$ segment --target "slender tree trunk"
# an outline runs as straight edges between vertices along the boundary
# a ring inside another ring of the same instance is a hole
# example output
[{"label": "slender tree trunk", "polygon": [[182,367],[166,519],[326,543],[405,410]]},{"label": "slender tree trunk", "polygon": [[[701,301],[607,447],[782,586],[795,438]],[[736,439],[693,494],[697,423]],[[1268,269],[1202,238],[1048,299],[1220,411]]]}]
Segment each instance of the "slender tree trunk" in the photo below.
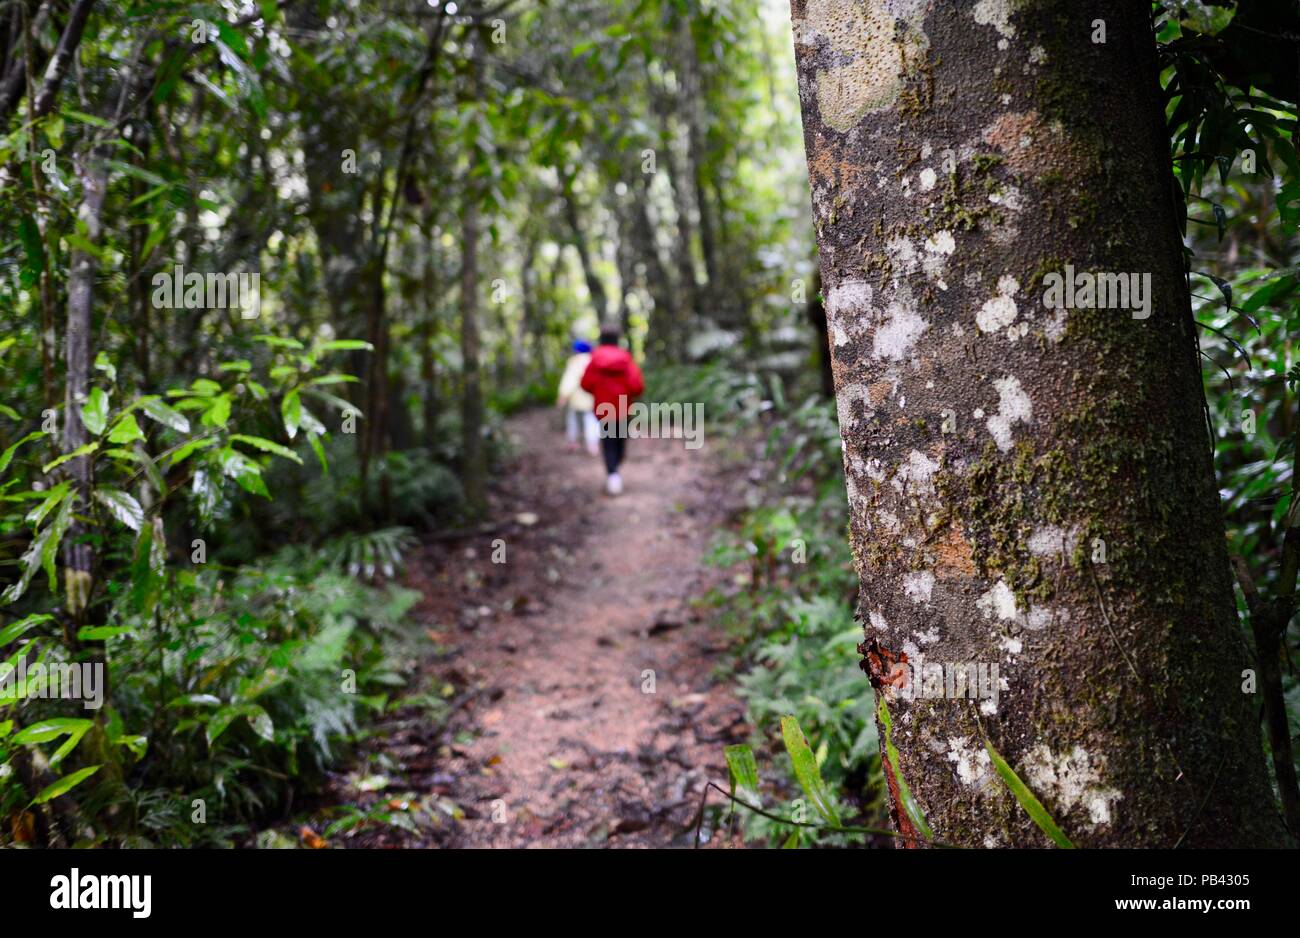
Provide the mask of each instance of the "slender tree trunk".
[{"label": "slender tree trunk", "polygon": [[692,316],[703,315],[703,292],[697,277],[693,245],[695,238],[695,228],[689,178],[674,150],[670,134],[670,123],[666,115],[662,119],[663,154],[666,159],[676,215],[677,232],[675,256],[680,294],[677,306],[682,313],[684,322],[689,322]]},{"label": "slender tree trunk", "polygon": [[678,305],[672,282],[660,254],[649,207],[650,196],[648,178],[638,170],[633,178],[634,201],[630,208],[633,241],[638,258],[645,267],[646,286],[654,305],[647,330],[646,343],[646,356],[651,359],[677,361],[682,357],[685,325],[682,308]]},{"label": "slender tree trunk", "polygon": [[[1077,846],[1280,846],[1286,838],[1266,776],[1252,698],[1242,692],[1246,663],[1230,578],[1175,208],[1148,6],[1121,0],[1046,0],[1017,4],[794,0],[792,7],[806,146],[830,329],[868,672],[892,714],[887,772],[896,824],[909,845],[923,840],[922,814],[938,840],[963,846],[1048,844],[994,769],[984,741],[995,747]],[[1149,318],[1131,308],[1086,308],[1045,292],[1069,264],[1075,271],[1149,274]],[[975,700],[932,680],[933,669],[956,665],[999,670]],[[1107,41],[1094,42],[1099,19]]]},{"label": "slender tree trunk", "polygon": [[[29,147],[28,163],[31,180],[38,208],[36,219],[45,257],[40,275],[39,290],[41,321],[40,343],[42,366],[43,402],[46,409],[56,408],[58,391],[54,374],[54,360],[57,353],[57,336],[55,302],[51,271],[56,246],[49,234],[50,216],[48,199],[34,143]],[[35,88],[35,70],[32,65],[36,56],[33,24],[25,11],[14,8],[14,17],[22,13],[22,30],[23,54],[16,64],[26,64],[25,73],[27,92],[30,100],[34,100]]]},{"label": "slender tree trunk", "polygon": [[720,266],[713,206],[708,200],[705,181],[706,173],[705,114],[703,104],[704,90],[698,53],[688,18],[682,17],[677,37],[678,53],[678,72],[681,82],[680,93],[676,96],[677,109],[686,129],[686,144],[684,173],[689,179],[690,194],[695,206],[706,281],[700,292],[705,299],[710,317],[725,324],[729,318],[726,314],[734,299],[718,287],[724,282]]},{"label": "slender tree trunk", "polygon": [[537,379],[543,379],[547,373],[545,342],[545,325],[538,296],[537,254],[539,243],[539,237],[536,232],[531,232],[526,242],[521,267],[521,285],[522,329],[528,340],[528,356]]},{"label": "slender tree trunk", "polygon": [[422,291],[424,306],[424,315],[420,331],[421,393],[423,424],[423,439],[425,447],[432,451],[436,443],[437,399],[434,340],[437,333],[438,317],[438,256],[433,233],[432,203],[430,199],[430,208],[424,223],[424,257]]},{"label": "slender tree trunk", "polygon": [[[141,254],[146,233],[145,226],[136,225],[131,227],[129,238],[128,301],[134,326],[134,357],[142,388],[147,390],[152,388],[152,378],[150,346],[151,322],[150,305],[143,266],[145,259]],[[133,155],[133,161],[138,165],[145,165],[150,147],[150,137],[145,133],[140,140],[135,141],[141,152]],[[141,179],[131,178],[130,189],[133,200],[143,194],[144,184]]]},{"label": "slender tree trunk", "polygon": [[585,280],[598,321],[604,322],[608,312],[607,296],[603,285],[594,268],[586,237],[581,227],[576,199],[572,189],[573,179],[564,181],[562,195],[565,220],[570,230],[571,242],[579,256]]},{"label": "slender tree trunk", "polygon": [[[90,391],[93,292],[97,263],[95,254],[75,246],[70,254],[66,335],[66,392],[62,449],[70,454],[89,442],[89,435],[82,421],[81,409]],[[70,526],[64,542],[66,609],[77,625],[84,622],[90,596],[95,557],[93,546],[85,541],[86,527],[79,519]],[[100,234],[102,207],[106,192],[106,171],[101,152],[93,151],[76,161],[76,170],[83,192],[78,218],[90,243],[97,243]],[[92,485],[92,458],[80,455],[66,463],[66,472],[76,491],[75,514],[81,518],[88,514],[88,501]]]},{"label": "slender tree trunk", "polygon": [[461,270],[461,302],[462,406],[462,482],[469,507],[474,514],[482,514],[486,508],[486,464],[482,432],[484,413],[480,372],[480,342],[477,319],[478,293],[477,250],[479,236],[478,193],[475,185],[467,180],[462,221],[463,252]]}]

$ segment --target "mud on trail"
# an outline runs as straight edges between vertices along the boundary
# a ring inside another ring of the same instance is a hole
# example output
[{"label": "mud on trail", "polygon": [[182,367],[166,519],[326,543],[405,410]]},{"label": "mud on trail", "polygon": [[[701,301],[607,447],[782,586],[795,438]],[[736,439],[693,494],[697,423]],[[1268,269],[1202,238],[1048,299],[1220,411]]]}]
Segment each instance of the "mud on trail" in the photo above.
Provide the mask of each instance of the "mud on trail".
[{"label": "mud on trail", "polygon": [[603,495],[601,458],[564,449],[555,412],[533,411],[510,421],[517,457],[494,486],[489,524],[461,540],[432,540],[410,558],[405,584],[425,594],[411,615],[430,638],[420,670],[427,690],[454,687],[449,720],[400,714],[365,743],[361,756],[380,766],[390,784],[368,796],[357,797],[357,770],[333,780],[340,800],[365,807],[386,802],[423,820],[409,829],[372,824],[332,839],[332,845],[477,847],[692,846],[700,797],[707,780],[727,785],[723,746],[749,737],[743,706],[713,672],[724,659],[729,639],[694,601],[724,575],[700,563],[712,534],[736,506],[738,485],[701,450],[687,451],[679,440],[629,440],[624,493],[614,498]]}]

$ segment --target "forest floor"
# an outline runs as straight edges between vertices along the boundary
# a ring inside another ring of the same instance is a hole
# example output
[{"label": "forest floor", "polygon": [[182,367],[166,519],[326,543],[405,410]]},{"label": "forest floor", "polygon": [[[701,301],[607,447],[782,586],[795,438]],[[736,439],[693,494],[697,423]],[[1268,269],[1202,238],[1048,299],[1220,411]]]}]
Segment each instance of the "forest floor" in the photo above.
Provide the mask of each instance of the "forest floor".
[{"label": "forest floor", "polygon": [[[752,732],[725,676],[729,638],[696,600],[727,575],[700,562],[713,533],[736,508],[744,477],[674,440],[629,440],[624,495],[604,496],[601,458],[565,449],[556,412],[536,409],[509,423],[516,452],[503,476],[492,481],[490,523],[465,538],[430,540],[409,559],[405,585],[424,594],[412,615],[428,639],[417,663],[425,693],[449,697],[450,709],[407,707],[389,715],[364,743],[356,765],[332,778],[326,804],[349,804],[378,818],[330,838],[330,846],[691,846],[704,783],[728,784],[723,746],[745,740]],[[325,823],[298,833],[313,846]]]}]

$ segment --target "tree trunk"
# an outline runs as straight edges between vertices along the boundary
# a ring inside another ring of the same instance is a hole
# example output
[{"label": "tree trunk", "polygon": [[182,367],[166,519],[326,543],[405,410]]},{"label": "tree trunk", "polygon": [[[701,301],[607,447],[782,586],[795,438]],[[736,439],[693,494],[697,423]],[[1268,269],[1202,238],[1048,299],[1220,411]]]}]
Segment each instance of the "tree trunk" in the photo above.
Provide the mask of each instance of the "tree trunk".
[{"label": "tree trunk", "polygon": [[604,322],[608,313],[607,299],[604,287],[594,268],[586,237],[581,227],[576,200],[572,187],[574,179],[570,178],[563,183],[562,188],[563,209],[566,222],[570,230],[572,244],[578,254],[585,281],[598,322]]},{"label": "tree trunk", "polygon": [[438,306],[439,288],[438,265],[432,218],[433,212],[430,207],[423,228],[423,243],[424,249],[422,290],[424,313],[420,334],[420,366],[423,425],[422,429],[424,445],[431,453],[436,445],[436,427],[438,407],[437,392],[437,378],[434,345],[438,324]]},{"label": "tree trunk", "polygon": [[682,322],[688,325],[695,317],[705,314],[703,299],[704,293],[697,278],[693,247],[695,235],[689,177],[675,153],[670,133],[670,122],[665,113],[661,118],[662,136],[662,151],[668,166],[668,174],[677,218],[676,222],[677,230],[675,257],[680,295],[676,305],[682,314]]},{"label": "tree trunk", "polygon": [[650,214],[650,188],[647,176],[638,170],[633,177],[634,202],[630,207],[633,240],[637,255],[644,266],[646,287],[653,303],[646,335],[646,355],[649,360],[680,362],[684,356],[684,342],[685,324],[682,311],[677,304],[674,289],[665,265],[661,258],[655,234],[655,226]]},{"label": "tree trunk", "polygon": [[535,375],[537,380],[544,380],[548,372],[545,343],[545,325],[538,296],[537,254],[539,245],[539,235],[533,231],[527,238],[522,261],[520,281],[521,289],[522,329],[528,340],[528,359],[531,364],[530,374]]},{"label": "tree trunk", "polygon": [[[1241,689],[1247,664],[1234,601],[1206,424],[1195,333],[1177,227],[1148,6],[1117,0],[1045,0],[1016,4],[795,0],[792,5],[805,137],[830,331],[868,670],[893,719],[887,770],[895,823],[909,845],[923,841],[922,814],[938,841],[967,846],[1049,844],[990,764],[987,738],[1077,846],[1281,846],[1286,839],[1265,774],[1254,706]],[[1045,290],[1069,263],[1076,272],[1148,273],[1150,317],[1128,308],[1066,308]],[[984,667],[996,680],[974,701],[931,679],[953,665]],[[1093,41],[1103,19],[1106,42]]]},{"label": "tree trunk", "polygon": [[480,343],[477,318],[478,286],[477,259],[477,243],[479,235],[477,188],[467,180],[462,222],[463,248],[461,274],[461,342],[463,389],[462,394],[462,481],[468,505],[474,514],[480,515],[486,510],[486,464],[482,433],[483,419],[483,405],[480,374]]},{"label": "tree trunk", "polygon": [[[69,262],[65,363],[66,367],[66,392],[62,448],[65,453],[74,452],[90,441],[80,413],[90,391],[93,292],[97,265],[96,255],[79,247],[73,247]],[[85,540],[86,526],[81,520],[74,520],[64,540],[65,586],[67,611],[77,625],[84,623],[90,597],[95,556],[93,546]],[[86,240],[93,244],[99,240],[102,208],[106,192],[106,172],[102,154],[93,151],[75,162],[83,193],[78,215]],[[66,473],[76,492],[75,517],[83,519],[89,512],[88,502],[92,485],[92,456],[79,456],[66,463]]]}]

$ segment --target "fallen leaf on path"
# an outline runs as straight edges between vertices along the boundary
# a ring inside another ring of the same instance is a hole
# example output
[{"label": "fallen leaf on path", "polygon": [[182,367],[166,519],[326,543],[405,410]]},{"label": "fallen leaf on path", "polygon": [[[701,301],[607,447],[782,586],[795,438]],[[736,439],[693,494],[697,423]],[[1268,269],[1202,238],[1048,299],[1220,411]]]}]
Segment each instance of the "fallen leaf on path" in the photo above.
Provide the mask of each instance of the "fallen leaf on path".
[{"label": "fallen leaf on path", "polygon": [[326,847],[326,841],[309,826],[304,825],[300,828],[299,833],[300,839],[305,846],[311,849],[322,849]]},{"label": "fallen leaf on path", "polygon": [[649,821],[643,818],[620,818],[613,823],[609,830],[609,836],[614,836],[620,834],[632,833],[644,830],[650,826]]},{"label": "fallen leaf on path", "polygon": [[684,621],[679,617],[669,614],[662,614],[657,616],[653,624],[648,631],[648,636],[656,636],[680,628],[684,625]]}]

